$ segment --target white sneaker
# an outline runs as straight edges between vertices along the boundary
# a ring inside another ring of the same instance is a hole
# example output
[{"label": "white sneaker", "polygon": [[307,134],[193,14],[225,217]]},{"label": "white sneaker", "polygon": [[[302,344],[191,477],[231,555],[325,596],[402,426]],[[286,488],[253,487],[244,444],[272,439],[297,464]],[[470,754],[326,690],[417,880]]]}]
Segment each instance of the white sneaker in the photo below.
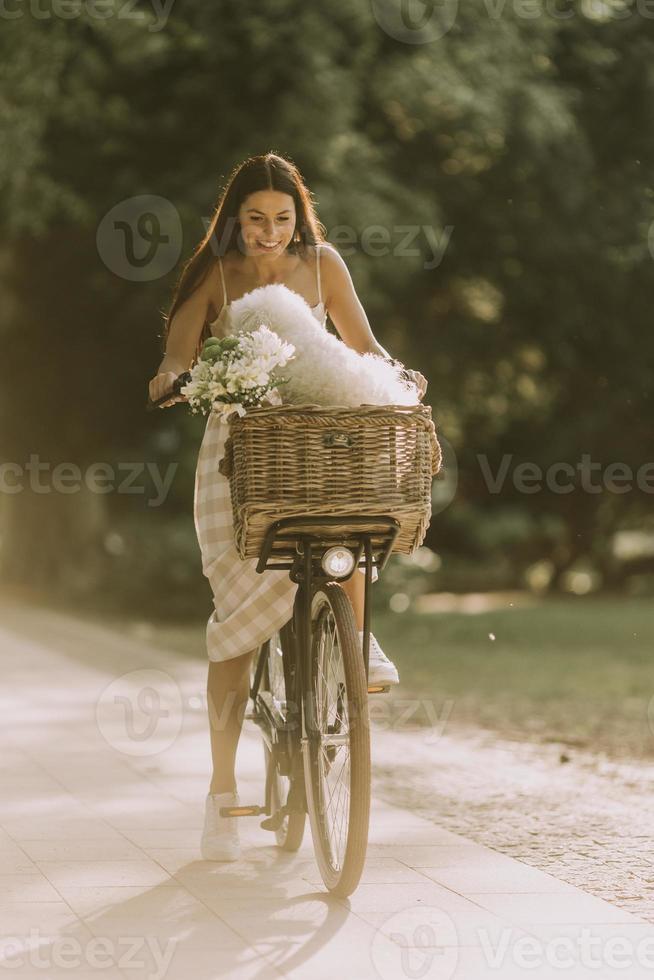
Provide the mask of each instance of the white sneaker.
[{"label": "white sneaker", "polygon": [[238,817],[222,817],[219,811],[221,806],[237,806],[240,802],[237,792],[226,792],[218,794],[207,794],[205,805],[205,816],[204,827],[201,840],[201,852],[203,860],[224,861],[238,860],[241,855],[237,824]]},{"label": "white sneaker", "polygon": [[[399,683],[399,677],[398,672],[394,664],[386,656],[380,646],[373,633],[370,633],[369,656],[369,666],[368,681],[369,685],[395,684]],[[358,633],[362,649],[363,647],[363,630]]]}]

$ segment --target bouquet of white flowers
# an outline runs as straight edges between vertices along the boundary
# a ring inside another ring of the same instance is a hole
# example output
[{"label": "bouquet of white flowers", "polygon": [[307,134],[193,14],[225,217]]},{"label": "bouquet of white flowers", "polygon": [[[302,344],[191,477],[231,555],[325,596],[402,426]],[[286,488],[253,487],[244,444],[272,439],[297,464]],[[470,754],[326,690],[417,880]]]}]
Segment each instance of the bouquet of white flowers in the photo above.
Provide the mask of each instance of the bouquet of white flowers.
[{"label": "bouquet of white flowers", "polygon": [[179,390],[187,399],[193,413],[200,411],[205,415],[214,410],[225,420],[235,411],[240,416],[245,414],[247,408],[265,403],[275,405],[282,404],[277,388],[289,380],[272,376],[274,369],[285,365],[294,357],[295,345],[283,341],[273,330],[263,324],[256,330],[222,338],[211,337],[206,340],[199,359],[191,370],[191,380]]}]

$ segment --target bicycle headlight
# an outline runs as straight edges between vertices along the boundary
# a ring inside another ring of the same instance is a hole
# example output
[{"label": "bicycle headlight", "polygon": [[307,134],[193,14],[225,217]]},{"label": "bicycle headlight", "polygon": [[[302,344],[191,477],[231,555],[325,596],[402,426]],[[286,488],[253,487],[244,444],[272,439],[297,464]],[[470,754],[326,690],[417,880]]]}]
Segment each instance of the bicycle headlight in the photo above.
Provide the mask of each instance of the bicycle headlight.
[{"label": "bicycle headlight", "polygon": [[323,569],[327,575],[336,578],[347,577],[353,570],[355,566],[355,557],[349,549],[341,546],[336,546],[328,549],[322,557],[321,562]]}]

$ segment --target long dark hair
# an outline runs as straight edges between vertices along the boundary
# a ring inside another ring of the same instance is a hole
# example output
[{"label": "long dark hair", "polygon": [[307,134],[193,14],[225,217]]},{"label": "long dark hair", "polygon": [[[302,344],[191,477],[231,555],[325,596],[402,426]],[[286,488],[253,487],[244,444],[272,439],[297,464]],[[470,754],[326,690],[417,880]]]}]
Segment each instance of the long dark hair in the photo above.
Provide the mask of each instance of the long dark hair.
[{"label": "long dark hair", "polygon": [[[212,255],[222,256],[239,245],[240,225],[238,218],[239,208],[249,194],[263,190],[281,191],[293,197],[296,211],[296,223],[292,239],[286,250],[306,257],[310,245],[325,241],[325,228],[317,218],[312,197],[297,167],[290,159],[269,152],[262,155],[252,156],[234,168],[219,198],[212,219],[205,235],[183,267],[175,289],[168,313],[164,314],[165,322],[162,338],[162,353],[165,353],[170,324],[175,313],[191,294],[203,281],[212,265]],[[197,361],[205,340],[210,334],[208,323],[204,322],[192,363]]]}]

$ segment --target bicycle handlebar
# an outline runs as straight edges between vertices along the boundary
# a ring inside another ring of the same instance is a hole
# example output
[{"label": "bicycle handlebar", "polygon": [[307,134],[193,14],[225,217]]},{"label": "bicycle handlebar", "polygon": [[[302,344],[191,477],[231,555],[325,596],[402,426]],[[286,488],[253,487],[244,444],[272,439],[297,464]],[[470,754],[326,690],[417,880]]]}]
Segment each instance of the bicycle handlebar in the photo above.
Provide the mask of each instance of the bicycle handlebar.
[{"label": "bicycle handlebar", "polygon": [[191,380],[191,374],[189,370],[179,375],[174,381],[171,389],[164,395],[153,401],[149,397],[144,410],[151,411],[167,401],[173,396],[179,393],[180,389]]}]

